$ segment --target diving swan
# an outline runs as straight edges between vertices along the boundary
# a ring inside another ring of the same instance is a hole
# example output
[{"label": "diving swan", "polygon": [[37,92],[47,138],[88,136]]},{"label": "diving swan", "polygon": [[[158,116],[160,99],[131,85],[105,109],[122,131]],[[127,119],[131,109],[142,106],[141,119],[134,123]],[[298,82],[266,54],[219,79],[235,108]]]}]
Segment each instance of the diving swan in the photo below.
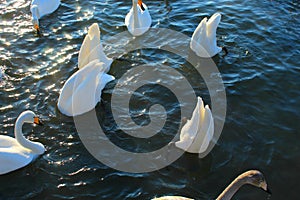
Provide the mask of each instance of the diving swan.
[{"label": "diving swan", "polygon": [[85,66],[77,71],[67,80],[61,90],[57,105],[59,110],[64,114],[68,116],[75,116],[83,114],[93,109],[96,105],[101,99],[101,94],[103,89],[107,83],[115,79],[114,77],[105,73],[105,63],[101,62],[97,59],[90,62]]},{"label": "diving swan", "polygon": [[104,71],[107,72],[109,71],[111,63],[112,63],[112,59],[107,57],[103,51],[103,47],[100,40],[100,31],[99,27],[97,23],[95,23],[90,26],[88,30],[88,34],[85,37],[80,49],[78,59],[78,68],[80,69],[87,65],[90,62],[96,59],[97,59],[104,63],[105,69]]},{"label": "diving swan", "polygon": [[225,56],[228,52],[226,47],[219,47],[217,46],[216,35],[216,31],[221,19],[221,14],[219,13],[215,13],[207,22],[207,18],[204,18],[200,23],[194,32],[191,39],[190,44],[190,48],[200,57],[206,57],[206,58],[215,56],[217,54],[223,50],[224,50],[225,54]]},{"label": "diving swan", "polygon": [[197,104],[193,112],[191,119],[187,121],[185,125],[182,128],[180,134],[180,140],[176,142],[175,141],[176,148],[177,147],[186,151],[190,153],[202,153],[207,149],[209,144],[213,137],[214,131],[214,122],[211,111],[208,105],[207,104],[204,108],[204,104],[200,96],[197,99]]}]

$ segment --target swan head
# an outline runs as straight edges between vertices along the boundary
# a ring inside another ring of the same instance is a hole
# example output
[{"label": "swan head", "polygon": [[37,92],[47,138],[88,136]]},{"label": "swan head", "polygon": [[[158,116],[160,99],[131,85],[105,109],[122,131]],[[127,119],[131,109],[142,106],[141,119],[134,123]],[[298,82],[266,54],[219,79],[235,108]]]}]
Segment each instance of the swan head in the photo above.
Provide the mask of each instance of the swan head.
[{"label": "swan head", "polygon": [[41,121],[36,115],[35,113],[29,110],[27,111],[22,112],[24,113],[19,114],[21,115],[17,118],[22,119],[23,122],[28,123],[33,123],[39,125],[43,125]]},{"label": "swan head", "polygon": [[31,7],[32,17],[32,21],[34,28],[39,36],[40,36],[39,20],[40,17],[39,16],[38,6],[36,5],[32,5]]},{"label": "swan head", "polygon": [[270,194],[271,194],[271,192],[267,186],[266,180],[265,179],[263,175],[260,171],[256,170],[251,170],[247,172],[246,172],[240,176],[245,177],[246,177],[246,179],[247,183],[255,186],[262,189],[266,192]]},{"label": "swan head", "polygon": [[133,0],[133,5],[134,5],[138,4],[143,12],[144,10],[145,12],[145,9],[143,5],[143,1],[141,0]]},{"label": "swan head", "polygon": [[40,34],[39,22],[38,19],[32,19],[32,21],[35,31],[36,29],[37,34]]}]

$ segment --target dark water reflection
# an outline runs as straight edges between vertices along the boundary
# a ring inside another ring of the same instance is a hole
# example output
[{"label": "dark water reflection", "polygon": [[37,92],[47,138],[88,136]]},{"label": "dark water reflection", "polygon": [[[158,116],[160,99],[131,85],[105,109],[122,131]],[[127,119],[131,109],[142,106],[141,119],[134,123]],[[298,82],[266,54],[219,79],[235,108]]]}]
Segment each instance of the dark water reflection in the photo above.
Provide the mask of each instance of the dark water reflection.
[{"label": "dark water reflection", "polygon": [[[195,155],[185,154],[169,167],[151,173],[135,174],[119,172],[105,166],[91,156],[80,141],[72,118],[62,115],[57,109],[56,104],[60,90],[67,78],[76,71],[78,52],[89,25],[97,21],[100,27],[102,40],[126,30],[123,20],[131,5],[131,1],[73,1],[65,0],[57,11],[41,20],[42,38],[35,37],[31,24],[29,8],[31,1],[17,0],[0,2],[0,64],[5,74],[0,89],[0,134],[13,135],[14,122],[19,113],[26,109],[30,109],[41,115],[46,125],[42,127],[25,126],[24,131],[30,139],[42,142],[48,151],[34,163],[23,169],[0,177],[0,199],[150,199],[155,196],[166,195],[183,195],[200,199],[214,199],[236,175],[248,169],[256,168],[263,171],[273,192],[271,199],[297,199],[300,162],[299,142],[300,74],[299,13],[300,3],[294,0],[284,1],[278,0],[250,1],[232,0],[199,2],[195,0],[166,1],[150,1],[146,2],[151,12],[154,27],[171,29],[191,36],[201,19],[218,11],[222,13],[222,20],[218,29],[218,42],[220,46],[228,46],[229,54],[225,57],[218,56],[214,59],[223,78],[227,95],[227,117],[222,135],[212,152],[205,159],[200,159]],[[210,103],[208,91],[202,79],[180,58],[167,52],[151,50],[139,50],[124,55],[113,63],[110,71],[115,77],[119,77],[131,67],[146,63],[162,63],[172,67],[187,75],[196,93],[202,96],[205,102]],[[236,195],[234,199],[266,199],[268,195],[247,185]],[[102,102],[96,108],[99,118],[104,117],[113,87],[113,83],[105,89]],[[119,136],[118,141],[126,147],[127,139]],[[150,93],[155,96],[161,89],[154,88]],[[133,104],[132,111],[145,109]],[[110,117],[102,123],[109,128]],[[172,107],[173,103],[164,98],[166,105]],[[174,123],[170,130],[175,129],[178,124]],[[108,51],[110,44],[104,44]],[[148,120],[142,117],[136,120]],[[176,111],[169,111],[175,116]]]}]

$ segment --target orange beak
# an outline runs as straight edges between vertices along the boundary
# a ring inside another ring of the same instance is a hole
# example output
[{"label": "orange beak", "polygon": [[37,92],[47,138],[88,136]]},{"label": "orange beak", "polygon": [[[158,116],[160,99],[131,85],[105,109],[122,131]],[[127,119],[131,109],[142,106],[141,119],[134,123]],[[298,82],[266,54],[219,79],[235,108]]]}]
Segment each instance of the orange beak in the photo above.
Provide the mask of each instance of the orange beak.
[{"label": "orange beak", "polygon": [[138,4],[143,11],[145,11],[145,8],[144,8],[142,0],[138,0]]},{"label": "orange beak", "polygon": [[34,123],[38,125],[43,125],[41,121],[40,121],[38,117],[34,117]]},{"label": "orange beak", "polygon": [[37,24],[34,24],[34,28],[36,29],[38,37],[39,36],[41,36],[40,32],[40,28],[39,27]]},{"label": "orange beak", "polygon": [[34,24],[34,28],[38,31],[39,31],[39,26],[36,24]]}]

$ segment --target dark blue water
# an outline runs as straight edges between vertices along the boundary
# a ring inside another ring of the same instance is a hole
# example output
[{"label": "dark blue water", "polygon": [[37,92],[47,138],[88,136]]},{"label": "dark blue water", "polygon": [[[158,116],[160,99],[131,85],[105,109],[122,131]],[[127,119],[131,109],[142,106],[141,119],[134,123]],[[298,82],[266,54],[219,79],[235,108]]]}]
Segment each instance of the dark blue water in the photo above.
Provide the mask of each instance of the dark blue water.
[{"label": "dark blue water", "polygon": [[[158,28],[167,28],[191,36],[201,19],[218,11],[222,13],[222,19],[217,32],[219,46],[227,46],[229,53],[226,57],[216,56],[214,60],[222,76],[227,94],[227,115],[222,135],[211,153],[203,159],[199,159],[197,155],[185,154],[170,166],[151,173],[135,174],[120,172],[105,166],[89,154],[79,138],[72,118],[66,117],[59,112],[56,105],[60,90],[64,83],[77,69],[78,52],[88,27],[95,22],[100,25],[102,41],[126,30],[123,19],[131,6],[131,1],[72,1],[64,0],[58,10],[40,21],[43,37],[39,38],[34,35],[29,8],[31,2],[22,0],[2,1],[0,5],[0,65],[3,69],[3,81],[0,87],[0,134],[13,136],[14,123],[19,113],[26,109],[31,109],[43,118],[46,126],[40,127],[24,126],[25,135],[32,140],[42,142],[47,148],[46,153],[27,167],[0,177],[0,199],[150,199],[156,196],[167,195],[179,195],[201,199],[214,199],[234,177],[248,169],[260,169],[264,174],[273,193],[271,199],[298,199],[298,189],[300,162],[299,142],[300,138],[300,78],[300,52],[299,35],[300,29],[299,2],[295,0],[281,1],[277,0],[251,1],[230,0],[224,1],[147,1],[153,20],[152,26]],[[204,82],[182,58],[168,52],[150,49],[127,53],[113,63],[109,73],[118,78],[130,68],[138,64],[161,63],[171,66],[190,78],[191,85],[201,97],[209,104],[209,96]],[[114,82],[104,90],[103,103],[98,104],[96,108],[99,119],[105,119],[104,126],[109,126],[111,117],[105,115]],[[250,186],[244,186],[233,199],[266,199],[267,195],[262,191]],[[114,128],[108,129],[111,138],[114,131],[121,146],[132,145]],[[150,98],[157,96],[162,92],[161,88],[154,87],[149,90]],[[133,112],[144,109],[138,102],[132,105]],[[147,122],[147,117],[137,115],[137,123]],[[169,130],[176,130],[178,123],[169,124]],[[165,97],[164,102],[167,107],[174,103]],[[114,49],[109,49],[109,44],[104,44],[105,48],[113,53]],[[167,133],[162,139],[169,140]],[[176,109],[171,114],[176,115]]]}]

